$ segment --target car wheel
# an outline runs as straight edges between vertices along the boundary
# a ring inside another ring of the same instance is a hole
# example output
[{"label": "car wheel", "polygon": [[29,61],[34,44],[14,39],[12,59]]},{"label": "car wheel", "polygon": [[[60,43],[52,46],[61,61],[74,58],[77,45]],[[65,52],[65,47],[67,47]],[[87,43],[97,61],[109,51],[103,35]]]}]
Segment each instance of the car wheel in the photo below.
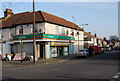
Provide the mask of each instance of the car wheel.
[{"label": "car wheel", "polygon": [[87,59],[89,56],[89,54],[87,54],[86,57]]}]

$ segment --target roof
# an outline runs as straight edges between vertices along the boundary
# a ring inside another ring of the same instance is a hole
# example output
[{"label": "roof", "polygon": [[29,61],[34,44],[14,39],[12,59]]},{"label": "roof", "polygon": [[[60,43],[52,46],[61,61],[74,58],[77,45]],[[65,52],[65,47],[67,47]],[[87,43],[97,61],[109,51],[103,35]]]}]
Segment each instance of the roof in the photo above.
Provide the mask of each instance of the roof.
[{"label": "roof", "polygon": [[[35,14],[35,22],[47,22],[56,24],[61,25],[67,27],[69,27],[77,29],[77,28],[82,31],[83,31],[83,29],[79,27],[75,24],[69,21],[65,20],[65,19],[51,14],[41,11],[36,11]],[[10,16],[5,20],[2,20],[2,27],[4,28],[9,27],[13,27],[17,25],[19,25],[31,23],[33,22],[33,12],[22,12],[24,13],[14,14]]]},{"label": "roof", "polygon": [[99,40],[103,40],[101,38],[97,38]]},{"label": "roof", "polygon": [[88,32],[84,32],[84,36],[95,37],[95,36]]},{"label": "roof", "polygon": [[0,18],[1,21],[3,19],[1,18]]}]

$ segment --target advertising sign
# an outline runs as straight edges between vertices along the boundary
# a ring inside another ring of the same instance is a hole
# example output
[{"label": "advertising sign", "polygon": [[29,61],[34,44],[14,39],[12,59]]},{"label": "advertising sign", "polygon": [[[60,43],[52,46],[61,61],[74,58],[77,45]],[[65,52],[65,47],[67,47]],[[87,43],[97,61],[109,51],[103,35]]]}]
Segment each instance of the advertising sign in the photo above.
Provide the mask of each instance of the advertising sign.
[{"label": "advertising sign", "polygon": [[[70,40],[68,41],[74,40],[74,37],[62,36],[57,35],[45,34],[36,34],[35,37],[37,39],[50,39],[63,40]],[[16,35],[18,36],[13,36],[13,40],[17,40],[22,39],[24,40],[33,39],[33,35]]]},{"label": "advertising sign", "polygon": [[54,46],[69,46],[69,43],[67,42],[51,42],[51,44],[49,45]]}]

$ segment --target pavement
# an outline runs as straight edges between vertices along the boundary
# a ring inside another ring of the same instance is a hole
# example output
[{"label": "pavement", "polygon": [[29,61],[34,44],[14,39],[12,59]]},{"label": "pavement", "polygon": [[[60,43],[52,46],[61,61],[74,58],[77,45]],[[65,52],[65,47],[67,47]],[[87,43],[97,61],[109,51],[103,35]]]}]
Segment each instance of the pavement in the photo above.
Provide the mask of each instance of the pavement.
[{"label": "pavement", "polygon": [[37,60],[36,63],[33,63],[33,61],[22,61],[24,62],[18,61],[2,61],[2,65],[8,65],[6,66],[15,65],[24,65],[22,66],[27,65],[38,65],[49,64],[53,64],[58,63],[65,62],[71,59],[73,59],[74,55],[70,55],[68,56],[63,56],[56,58],[45,59]]},{"label": "pavement", "polygon": [[[61,56],[57,58],[50,58],[50,59],[40,59],[40,60],[36,60],[36,63],[33,63],[33,61],[23,61],[22,63],[21,61],[2,61],[2,62],[0,62],[1,65],[7,65],[7,66],[10,66],[10,65],[16,65],[17,66],[17,65],[21,65],[22,66],[22,65],[25,66],[26,65],[27,66],[27,65],[44,65],[44,64],[56,64],[56,63],[62,63],[62,62],[66,62],[66,61],[72,60],[77,58],[76,55],[69,55],[69,56]],[[106,54],[110,52],[108,51],[105,52]],[[111,53],[115,51],[111,51]],[[76,57],[76,58],[73,57]],[[79,58],[79,57],[78,57]]]},{"label": "pavement", "polygon": [[[33,61],[22,61],[24,62],[18,61],[2,61],[0,64],[2,63],[2,65],[10,65],[8,66],[13,65],[39,65],[48,64],[52,64],[64,62],[74,59],[76,58],[73,58],[77,56],[75,55],[70,55],[68,56],[61,56],[57,58],[44,59],[36,60],[36,63],[33,63]],[[106,51],[107,54],[109,51]]]}]

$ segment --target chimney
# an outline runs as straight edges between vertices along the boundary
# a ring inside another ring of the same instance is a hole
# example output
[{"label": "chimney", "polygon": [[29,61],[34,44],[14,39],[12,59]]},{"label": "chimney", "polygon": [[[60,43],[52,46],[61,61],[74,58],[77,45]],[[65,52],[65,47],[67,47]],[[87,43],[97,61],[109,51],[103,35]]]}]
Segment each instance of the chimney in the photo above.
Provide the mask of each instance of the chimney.
[{"label": "chimney", "polygon": [[14,14],[12,11],[12,9],[6,9],[4,12],[4,17],[7,17]]},{"label": "chimney", "polygon": [[87,32],[90,34],[91,34],[91,32]]},{"label": "chimney", "polygon": [[97,34],[95,32],[94,36],[97,37]]}]

